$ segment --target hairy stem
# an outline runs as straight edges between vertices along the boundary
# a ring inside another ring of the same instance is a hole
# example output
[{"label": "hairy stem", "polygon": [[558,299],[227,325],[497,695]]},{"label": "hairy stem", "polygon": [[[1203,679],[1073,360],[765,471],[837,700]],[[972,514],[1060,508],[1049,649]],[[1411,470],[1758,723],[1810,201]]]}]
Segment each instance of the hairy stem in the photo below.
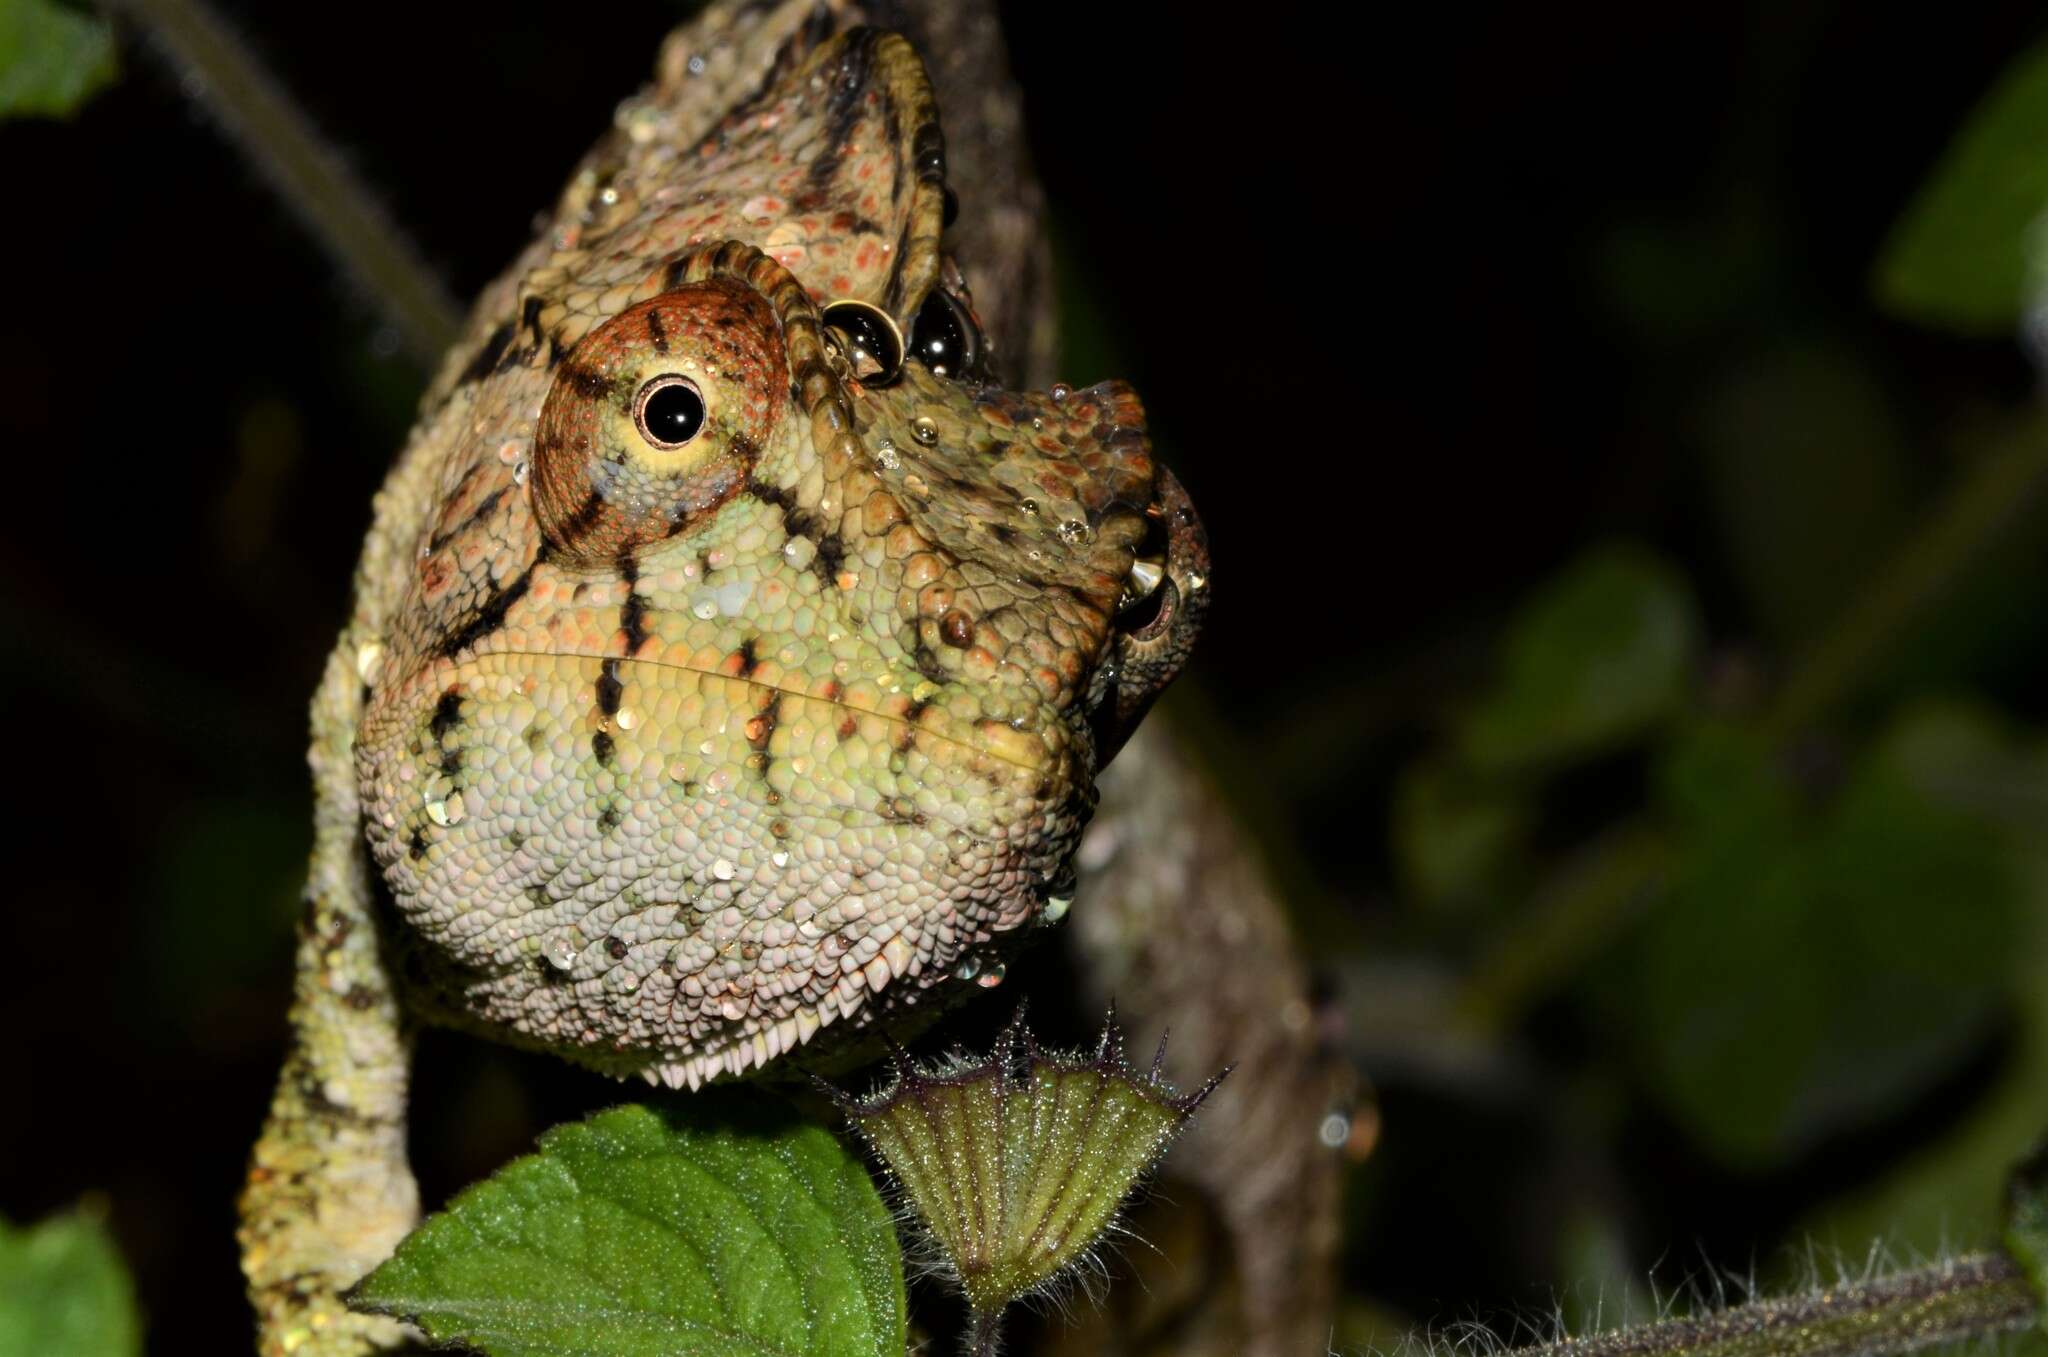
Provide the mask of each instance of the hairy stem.
[{"label": "hairy stem", "polygon": [[1973,1254],[1874,1281],[1828,1288],[1789,1298],[1761,1300],[1717,1312],[1515,1350],[1501,1357],[1878,1357],[1916,1352],[1942,1344],[2021,1331],[2036,1324],[2039,1311],[2038,1301],[2020,1268],[2003,1254]]},{"label": "hairy stem", "polygon": [[460,328],[461,313],[436,275],[304,113],[253,56],[242,41],[200,0],[106,0],[108,7],[132,20],[162,51],[179,74],[186,92],[203,104],[320,244],[365,291],[414,356],[431,366],[453,342]]},{"label": "hairy stem", "polygon": [[1000,1339],[1001,1310],[974,1310],[962,1337],[961,1357],[998,1357],[1001,1348]]}]

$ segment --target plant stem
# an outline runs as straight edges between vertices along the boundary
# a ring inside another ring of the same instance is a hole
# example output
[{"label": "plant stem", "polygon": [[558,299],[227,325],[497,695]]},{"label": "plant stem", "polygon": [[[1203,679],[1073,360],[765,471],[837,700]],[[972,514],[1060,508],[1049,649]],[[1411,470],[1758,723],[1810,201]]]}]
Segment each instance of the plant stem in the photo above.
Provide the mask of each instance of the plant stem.
[{"label": "plant stem", "polygon": [[1938,595],[2032,503],[2048,479],[2048,431],[2037,417],[1983,457],[1939,506],[1856,602],[1823,633],[1791,672],[1763,726],[1770,739],[1780,742],[1797,734],[1854,689],[1869,668]]},{"label": "plant stem", "polygon": [[2034,1326],[2040,1313],[2037,1299],[2018,1265],[2002,1254],[1973,1254],[1870,1282],[1833,1287],[1790,1298],[1761,1300],[1698,1317],[1675,1319],[1593,1336],[1516,1349],[1501,1357],[1876,1357],[1917,1352],[1936,1345],[2020,1331]]},{"label": "plant stem", "polygon": [[206,107],[320,244],[359,283],[413,355],[431,366],[459,335],[462,314],[436,275],[295,102],[251,54],[243,42],[200,0],[106,0],[110,8],[132,19],[164,53],[181,78],[185,91]]},{"label": "plant stem", "polygon": [[973,1310],[962,1342],[962,1357],[998,1357],[1000,1350],[1000,1333],[1001,1309],[991,1310]]}]

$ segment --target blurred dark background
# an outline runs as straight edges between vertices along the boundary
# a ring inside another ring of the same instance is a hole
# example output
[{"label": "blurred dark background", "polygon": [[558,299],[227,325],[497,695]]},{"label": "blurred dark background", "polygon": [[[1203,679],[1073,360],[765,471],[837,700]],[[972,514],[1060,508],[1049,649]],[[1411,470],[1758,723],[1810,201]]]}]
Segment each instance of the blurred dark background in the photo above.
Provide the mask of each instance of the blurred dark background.
[{"label": "blurred dark background", "polygon": [[[2048,533],[2019,496],[2042,440],[2036,374],[2008,328],[1924,325],[1872,300],[1879,251],[1970,111],[2044,28],[2038,6],[1783,4],[1552,8],[1482,5],[1359,12],[1265,4],[1228,21],[1190,9],[1030,3],[1004,10],[1063,271],[1070,379],[1133,379],[1216,544],[1219,596],[1194,675],[1171,705],[1274,854],[1355,1056],[1376,1085],[1381,1137],[1349,1174],[1344,1335],[1631,1293],[1656,1265],[1775,1270],[1789,1243],[1862,1251],[1879,1231],[1902,1253],[1988,1238],[2001,1168],[2048,1124],[2047,871],[2032,844],[2048,810]],[[0,309],[0,432],[13,519],[0,537],[0,707],[10,719],[1,1026],[12,1111],[0,1117],[0,1217],[25,1222],[102,1193],[162,1353],[243,1331],[231,1205],[282,1047],[293,909],[308,839],[303,710],[344,606],[371,494],[407,426],[423,375],[157,64],[128,43],[121,78],[70,121],[0,122],[8,283]],[[509,260],[681,8],[436,5],[271,6],[221,4],[465,298]],[[475,1178],[611,1087],[541,1062],[435,1037],[422,1054],[421,1175],[433,1198]],[[1881,606],[1951,491],[2011,461],[1917,608]],[[1652,825],[1672,908],[1605,907],[1586,887]],[[1623,687],[1563,738],[1528,705]],[[1837,620],[1877,599],[1871,646],[1833,646]],[[1820,673],[1825,700],[1786,716],[1788,677]],[[1484,991],[1506,956],[1539,972]]]}]

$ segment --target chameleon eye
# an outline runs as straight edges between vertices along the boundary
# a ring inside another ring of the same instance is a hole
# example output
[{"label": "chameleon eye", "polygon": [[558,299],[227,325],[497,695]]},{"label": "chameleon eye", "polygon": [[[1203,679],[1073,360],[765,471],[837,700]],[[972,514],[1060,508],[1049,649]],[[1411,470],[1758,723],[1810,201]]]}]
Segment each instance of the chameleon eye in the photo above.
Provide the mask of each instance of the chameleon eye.
[{"label": "chameleon eye", "polygon": [[963,378],[975,369],[979,356],[978,332],[964,307],[941,287],[934,287],[928,294],[913,324],[910,353],[937,376]]},{"label": "chameleon eye", "polygon": [[704,398],[694,382],[675,374],[663,374],[643,384],[636,399],[635,421],[639,431],[649,442],[664,450],[679,448],[698,435],[704,426],[706,411]]},{"label": "chameleon eye", "polygon": [[678,286],[618,313],[583,337],[559,364],[541,408],[529,490],[536,518],[556,561],[581,567],[609,564],[698,526],[741,489],[774,435],[790,386],[783,332],[775,309],[758,290],[737,280],[717,277]]}]

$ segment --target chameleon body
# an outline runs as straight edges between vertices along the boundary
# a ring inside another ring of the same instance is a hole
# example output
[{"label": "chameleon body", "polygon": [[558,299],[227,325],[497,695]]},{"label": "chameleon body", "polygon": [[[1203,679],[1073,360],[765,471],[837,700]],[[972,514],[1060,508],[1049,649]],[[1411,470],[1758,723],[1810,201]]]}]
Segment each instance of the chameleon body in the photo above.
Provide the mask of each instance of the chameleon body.
[{"label": "chameleon body", "polygon": [[293,1044],[241,1203],[244,1260],[266,1352],[358,1353],[404,1341],[400,1325],[347,1312],[338,1295],[390,1251],[418,1214],[403,1143],[409,1024],[436,1021],[672,1087],[755,1073],[799,1048],[812,1058],[923,1015],[993,972],[1031,925],[1063,912],[1097,770],[1185,657],[1207,597],[1206,546],[1189,502],[1152,457],[1137,396],[1120,383],[1030,393],[1004,390],[945,240],[944,144],[926,71],[905,39],[807,5],[718,9],[667,40],[654,84],[630,101],[573,178],[548,228],[477,304],[468,336],[446,359],[377,505],[349,621],[314,704],[317,842],[300,942]]}]

